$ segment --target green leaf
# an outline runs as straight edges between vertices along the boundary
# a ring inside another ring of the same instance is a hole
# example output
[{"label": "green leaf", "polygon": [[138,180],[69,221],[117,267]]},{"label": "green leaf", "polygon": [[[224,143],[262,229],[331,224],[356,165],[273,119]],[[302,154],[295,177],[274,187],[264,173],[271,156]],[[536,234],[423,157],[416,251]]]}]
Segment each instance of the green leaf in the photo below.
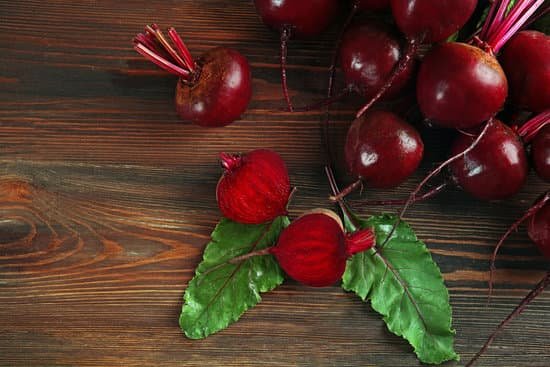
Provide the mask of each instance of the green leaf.
[{"label": "green leaf", "polygon": [[199,339],[221,330],[237,320],[248,309],[254,306],[261,300],[260,293],[270,291],[283,282],[285,276],[273,257],[269,255],[253,257],[236,264],[226,262],[241,255],[268,247],[275,244],[282,229],[289,225],[288,217],[279,217],[271,223],[258,225],[248,225],[236,223],[224,218],[219,223],[211,235],[211,241],[207,245],[203,255],[203,259],[197,268],[195,276],[189,283],[184,296],[184,303],[179,320],[180,326],[188,338]]},{"label": "green leaf", "polygon": [[[384,247],[357,254],[349,260],[343,279],[343,289],[354,292],[363,300],[370,300],[373,309],[381,314],[390,331],[408,340],[420,361],[424,363],[438,364],[450,360],[459,360],[459,356],[455,353],[453,346],[455,332],[452,328],[452,313],[449,301],[449,295],[441,274],[424,243],[418,240],[411,228],[405,222],[400,222],[390,240]],[[370,227],[374,229],[378,244],[382,244],[391,231],[396,219],[393,215],[372,216],[367,221],[361,220],[360,224],[362,228]]]}]

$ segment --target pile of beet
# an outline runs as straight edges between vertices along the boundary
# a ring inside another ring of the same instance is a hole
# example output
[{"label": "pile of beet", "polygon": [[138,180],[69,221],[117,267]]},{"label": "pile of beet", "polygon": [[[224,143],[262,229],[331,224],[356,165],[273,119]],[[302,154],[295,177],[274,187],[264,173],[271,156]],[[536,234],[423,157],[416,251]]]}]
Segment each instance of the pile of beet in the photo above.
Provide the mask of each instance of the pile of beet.
[{"label": "pile of beet", "polygon": [[[364,100],[349,128],[342,151],[352,184],[340,191],[334,183],[333,156],[328,156],[326,170],[333,192],[330,201],[345,207],[346,196],[360,188],[393,188],[404,182],[419,166],[427,149],[417,129],[420,123],[436,128],[453,129],[455,136],[447,160],[431,171],[405,199],[387,202],[400,207],[399,220],[416,201],[429,199],[453,184],[481,201],[505,200],[519,192],[526,183],[530,166],[545,182],[550,182],[550,36],[529,27],[550,11],[550,5],[541,0],[495,0],[491,3],[477,0],[355,0],[345,6],[338,0],[254,0],[261,21],[280,34],[281,83],[288,112],[325,107],[351,93],[356,93]],[[245,57],[235,50],[218,46],[195,60],[176,31],[170,28],[166,36],[155,24],[134,38],[135,50],[164,70],[179,77],[175,97],[176,110],[182,120],[208,127],[224,126],[238,119],[245,111],[252,96],[250,67]],[[275,246],[246,256],[272,254],[289,277],[311,286],[328,286],[341,279],[349,256],[374,247],[374,234],[369,229],[346,234],[339,216],[328,210],[315,210],[296,219],[284,230]],[[217,186],[217,200],[223,216],[239,223],[262,224],[286,213],[292,191],[286,165],[277,153],[264,149],[242,154],[220,154],[224,172]],[[316,37],[337,19],[339,11],[350,11],[335,44],[333,63],[329,68],[328,98],[301,108],[293,106],[287,87],[287,43],[294,38]],[[524,221],[530,237],[545,257],[550,258],[550,191],[546,191],[510,229],[496,246],[493,261],[506,236]],[[410,107],[421,119],[410,119],[415,115],[386,107],[413,89],[415,97]],[[550,271],[499,329],[518,313],[550,283]],[[425,185],[436,175],[443,175],[442,184],[426,192]],[[335,78],[341,78],[346,86],[334,98]],[[325,124],[325,139],[331,139]],[[493,335],[471,365],[493,339]]]}]

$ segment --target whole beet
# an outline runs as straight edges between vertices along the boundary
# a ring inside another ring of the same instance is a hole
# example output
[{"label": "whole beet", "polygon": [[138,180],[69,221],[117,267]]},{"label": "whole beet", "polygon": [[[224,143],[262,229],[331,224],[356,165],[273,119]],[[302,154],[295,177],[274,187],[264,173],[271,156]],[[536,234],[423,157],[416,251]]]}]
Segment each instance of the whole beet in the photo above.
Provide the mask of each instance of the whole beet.
[{"label": "whole beet", "polygon": [[425,118],[438,125],[451,128],[468,128],[478,126],[498,112],[503,106],[507,96],[508,86],[506,77],[500,65],[493,56],[477,47],[462,43],[444,43],[431,50],[423,60],[419,71],[417,83],[417,97],[420,108]]},{"label": "whole beet", "polygon": [[513,37],[507,44],[500,56],[499,59],[507,77],[510,87],[510,96],[513,104],[533,112],[540,112],[550,108],[550,36],[540,32],[528,30],[520,32]]},{"label": "whole beet", "polygon": [[[526,181],[528,170],[528,162],[523,143],[518,135],[510,127],[495,119],[480,142],[469,152],[459,159],[450,164],[450,168],[454,179],[465,191],[482,200],[497,200],[506,198],[513,195],[519,191]],[[453,144],[452,149],[453,156],[463,151],[471,145],[476,136],[460,134]]]},{"label": "whole beet", "polygon": [[348,131],[345,147],[345,157],[348,169],[351,175],[362,180],[369,186],[377,188],[391,188],[400,184],[414,172],[422,160],[424,147],[421,137],[415,128],[393,113],[385,111],[371,111],[354,121]]},{"label": "whole beet", "polygon": [[[339,52],[340,63],[347,85],[368,99],[374,96],[382,87],[403,55],[404,39],[394,30],[386,24],[372,20],[351,25],[343,36]],[[384,95],[391,97],[400,92],[411,78],[414,70],[414,65],[412,61],[395,79]]]},{"label": "whole beet", "polygon": [[421,38],[426,43],[432,43],[444,40],[459,30],[467,21],[475,10],[478,0],[391,0],[392,14],[399,29],[409,38]]}]

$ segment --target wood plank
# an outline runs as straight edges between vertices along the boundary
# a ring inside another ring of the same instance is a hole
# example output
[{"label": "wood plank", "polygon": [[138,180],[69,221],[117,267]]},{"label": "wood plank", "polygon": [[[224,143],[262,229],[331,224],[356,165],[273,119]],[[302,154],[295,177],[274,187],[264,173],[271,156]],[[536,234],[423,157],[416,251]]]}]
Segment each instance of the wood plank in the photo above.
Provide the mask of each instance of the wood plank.
[{"label": "wood plank", "polygon": [[[419,366],[407,342],[389,333],[378,315],[357,298],[335,286],[322,289],[306,288],[291,281],[265,296],[263,302],[229,328],[200,342],[185,339],[177,324],[182,295],[219,216],[214,193],[220,170],[216,155],[221,151],[245,151],[264,146],[279,151],[288,164],[293,184],[300,188],[291,205],[292,217],[314,207],[330,207],[324,171],[318,112],[283,113],[277,62],[278,35],[262,26],[249,0],[152,1],[124,1],[0,0],[0,313],[0,366],[208,366]],[[494,244],[506,228],[548,186],[531,174],[525,188],[516,197],[503,203],[482,203],[453,188],[432,200],[412,207],[406,218],[429,247],[442,270],[451,293],[458,352],[468,361],[490,332],[548,268],[522,229],[508,240],[498,261],[497,292],[489,308],[485,303],[488,260]],[[234,46],[250,58],[254,71],[254,99],[242,120],[223,129],[207,130],[180,122],[173,109],[174,78],[147,65],[131,48],[131,39],[148,22],[177,26],[196,55],[216,45]],[[479,366],[547,366],[550,355],[550,295],[545,294],[500,336]],[[291,91],[298,105],[323,97],[326,71],[338,26],[333,27],[315,40],[293,40],[289,51]],[[403,198],[431,167],[446,156],[451,134],[419,126],[429,152],[420,170],[405,184],[396,190],[365,190],[364,199]],[[334,106],[331,131],[335,151],[339,152],[349,123],[361,99],[351,98]],[[363,216],[390,209],[364,206],[356,193],[351,203]],[[350,181],[341,167],[336,173],[343,184]]]}]

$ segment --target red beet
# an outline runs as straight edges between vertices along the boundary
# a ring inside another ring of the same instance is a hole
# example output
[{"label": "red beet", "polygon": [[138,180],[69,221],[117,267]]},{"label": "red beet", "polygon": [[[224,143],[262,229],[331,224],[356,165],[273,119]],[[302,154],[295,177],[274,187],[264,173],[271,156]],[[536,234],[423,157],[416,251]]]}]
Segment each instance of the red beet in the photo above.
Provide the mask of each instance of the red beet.
[{"label": "red beet", "polygon": [[421,66],[417,83],[417,97],[420,108],[426,118],[444,127],[465,128],[477,126],[495,115],[503,106],[507,96],[508,84],[505,74],[495,57],[509,39],[531,19],[545,0],[526,0],[520,1],[511,6],[511,0],[494,0],[491,6],[484,24],[478,35],[471,41],[483,49],[462,43],[444,43],[433,49],[427,54]]},{"label": "red beet", "polygon": [[360,117],[378,100],[389,93],[392,87],[399,79],[401,74],[410,67],[415,58],[420,43],[427,42],[433,42],[445,39],[459,29],[469,18],[475,8],[477,0],[443,0],[439,1],[425,0],[391,0],[392,12],[397,25],[407,38],[407,42],[403,52],[395,66],[376,90],[372,94],[367,103],[357,112],[356,117]]},{"label": "red beet", "polygon": [[384,111],[372,111],[355,120],[348,131],[345,147],[345,157],[348,169],[351,175],[362,180],[369,186],[379,188],[390,188],[399,185],[415,171],[422,159],[424,146],[421,138],[416,129],[393,113]]},{"label": "red beet", "polygon": [[168,33],[172,41],[173,47],[156,25],[146,27],[145,33],[137,35],[134,41],[134,47],[136,51],[163,69],[179,77],[176,89],[175,103],[177,112],[181,119],[206,127],[217,127],[224,126],[238,119],[246,110],[252,95],[252,82],[250,69],[247,59],[238,52],[230,48],[218,47],[207,52],[195,62],[182,40],[173,28],[169,29]]},{"label": "red beet", "polygon": [[276,30],[281,31],[285,28],[290,29],[293,36],[301,38],[315,36],[322,32],[333,20],[337,13],[338,5],[338,0],[302,0],[298,1],[292,0],[254,0],[257,11],[265,24]]},{"label": "red beet", "polygon": [[286,75],[286,67],[287,45],[288,40],[293,37],[309,37],[317,35],[323,31],[333,20],[337,14],[338,6],[338,0],[254,0],[257,11],[264,23],[270,27],[281,32],[281,78],[283,91],[289,111],[293,111],[293,107],[289,96]]},{"label": "red beet", "polygon": [[359,10],[366,11],[378,11],[386,9],[388,9],[390,5],[390,0],[356,0],[356,3]]},{"label": "red beet", "polygon": [[535,170],[540,178],[549,182],[550,182],[550,125],[547,125],[546,127],[539,131],[535,137],[532,142],[531,150],[531,154]]},{"label": "red beet", "polygon": [[259,149],[244,155],[232,155],[224,153],[220,154],[222,166],[225,170],[223,175],[218,182],[216,194],[219,208],[225,217],[240,223],[251,224],[258,224],[270,221],[279,216],[287,214],[287,206],[291,190],[289,177],[285,163],[277,153],[269,150]]},{"label": "red beet", "polygon": [[503,106],[506,99],[508,86],[505,74],[495,58],[479,48],[462,43],[444,43],[436,47],[426,55],[421,65],[417,82],[417,97],[420,108],[425,117],[434,123],[444,127],[459,128],[467,128],[476,126],[487,120],[499,111]]},{"label": "red beet", "polygon": [[456,32],[465,24],[475,10],[478,0],[391,0],[392,14],[399,29],[409,38],[422,38],[424,42],[429,43],[438,42],[444,40]]},{"label": "red beet", "polygon": [[537,246],[543,255],[548,259],[550,259],[550,201],[547,201],[544,206],[535,213],[530,219],[528,225],[528,234],[531,239]]},{"label": "red beet", "polygon": [[534,31],[521,31],[509,41],[499,58],[509,82],[511,99],[512,103],[518,106],[534,112],[539,112],[544,110],[550,108],[550,36],[540,32]]},{"label": "red beet", "polygon": [[[496,119],[491,125],[483,138],[474,148],[459,159],[450,164],[451,171],[454,179],[465,191],[482,200],[497,200],[506,198],[513,195],[519,191],[525,182],[528,171],[528,163],[523,143],[517,134],[510,128]],[[469,135],[461,134],[454,142],[452,148],[452,156],[459,154],[471,145],[475,138]]]},{"label": "red beet", "polygon": [[[382,87],[389,77],[403,55],[404,40],[392,29],[388,26],[379,22],[370,21],[366,23],[361,23],[351,26],[345,33],[342,40],[339,53],[341,67],[348,85],[367,98],[372,98]],[[407,67],[397,76],[385,94],[385,96],[395,96],[407,83],[411,78],[414,67],[413,63],[409,63]]]},{"label": "red beet", "polygon": [[342,223],[336,214],[328,210],[318,209],[300,217],[291,223],[281,234],[276,245],[270,249],[270,253],[274,255],[282,269],[292,278],[304,284],[315,287],[329,286],[340,280],[345,270],[346,261],[349,257],[358,252],[364,251],[374,246],[375,239],[371,229],[361,230],[350,235],[344,233]]}]

